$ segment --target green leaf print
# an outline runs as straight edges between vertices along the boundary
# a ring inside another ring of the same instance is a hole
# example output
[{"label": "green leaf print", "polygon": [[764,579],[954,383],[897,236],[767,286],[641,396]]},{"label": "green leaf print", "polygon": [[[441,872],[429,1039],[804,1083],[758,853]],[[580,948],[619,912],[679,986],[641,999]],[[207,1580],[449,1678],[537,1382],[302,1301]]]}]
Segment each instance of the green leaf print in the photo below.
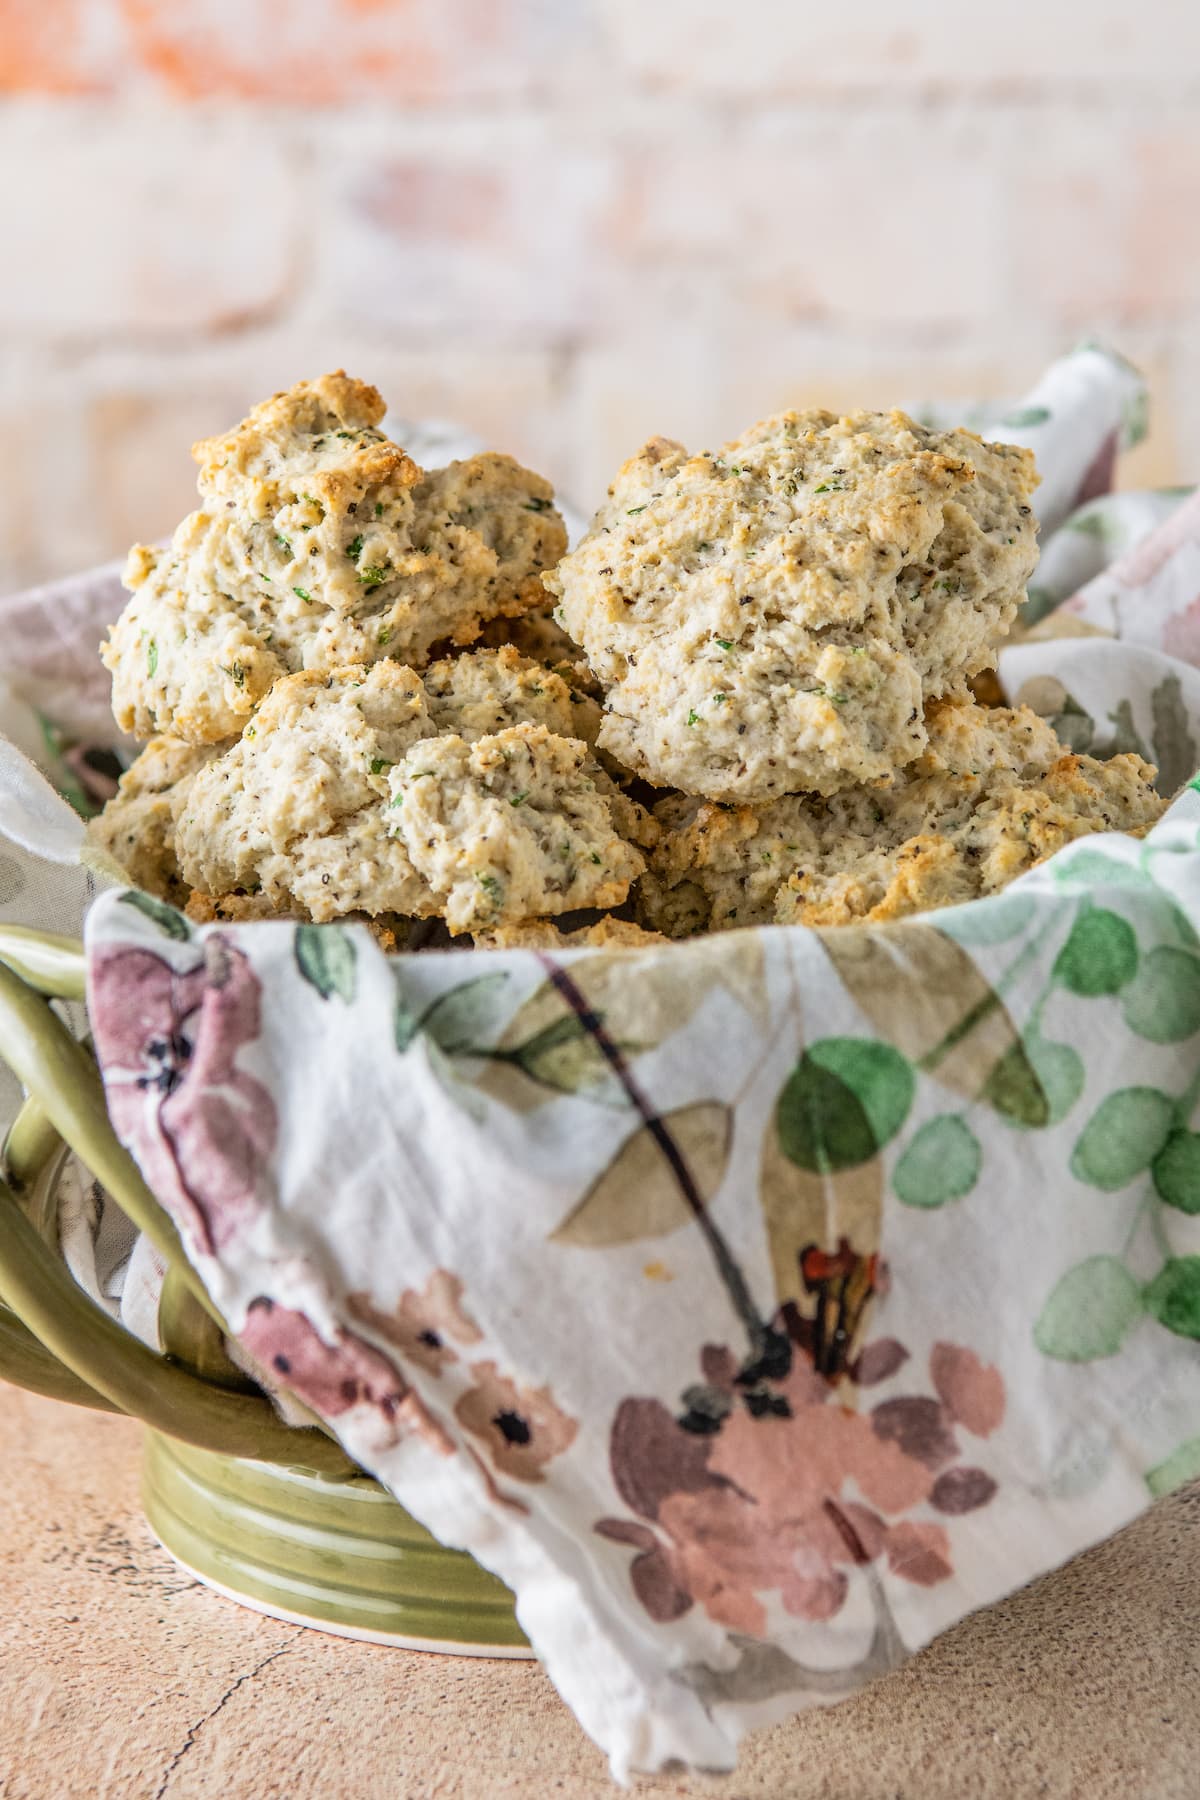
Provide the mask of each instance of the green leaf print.
[{"label": "green leaf print", "polygon": [[1200,1339],[1200,1256],[1191,1255],[1168,1260],[1153,1281],[1145,1288],[1143,1296],[1146,1309],[1155,1319],[1176,1335],[1193,1339]]},{"label": "green leaf print", "polygon": [[1120,528],[1118,521],[1109,517],[1105,510],[1091,503],[1068,518],[1062,528],[1091,537],[1105,544],[1115,540],[1119,536]]},{"label": "green leaf print", "polygon": [[890,1046],[869,1039],[831,1038],[817,1041],[802,1056],[780,1095],[776,1116],[780,1145],[788,1159],[809,1170],[826,1175],[870,1160],[901,1127],[911,1106],[916,1080],[907,1059]]},{"label": "green leaf print", "polygon": [[1160,944],[1145,956],[1135,982],[1122,993],[1122,1008],[1127,1025],[1139,1036],[1157,1044],[1170,1044],[1183,1041],[1200,1030],[1200,958],[1188,950]]},{"label": "green leaf print", "polygon": [[1153,761],[1154,757],[1138,731],[1134,720],[1130,701],[1126,697],[1107,715],[1113,727],[1112,736],[1103,750],[1106,757],[1130,753],[1140,755],[1145,761]]},{"label": "green leaf print", "polygon": [[497,1011],[496,1002],[503,1004],[508,978],[506,970],[471,979],[437,997],[421,1011],[413,1007],[398,978],[394,1023],[394,1037],[397,1049],[405,1053],[418,1036],[425,1034],[447,1057],[473,1053],[487,1054],[489,1041],[495,1034],[503,1013]]},{"label": "green leaf print", "polygon": [[119,895],[119,903],[127,905],[142,913],[169,937],[176,941],[185,942],[191,938],[192,930],[190,923],[181,912],[153,896],[139,890],[131,890]]},{"label": "green leaf print", "polygon": [[302,925],[296,927],[294,946],[295,958],[300,974],[326,1000],[335,995],[348,1005],[354,1000],[356,989],[356,949],[353,939],[342,928],[331,925]]},{"label": "green leaf print", "polygon": [[1200,1435],[1183,1442],[1165,1459],[1147,1472],[1145,1477],[1148,1489],[1153,1497],[1159,1498],[1200,1477]]},{"label": "green leaf print", "polygon": [[[738,933],[680,944],[680,956],[662,960],[651,983],[638,958],[618,957],[604,952],[579,958],[571,964],[571,982],[621,1050],[631,1056],[644,1053],[684,1027],[711,995],[723,993],[733,998],[761,1025],[769,1014],[763,949],[756,933]],[[491,1054],[491,1065],[477,1082],[480,1090],[518,1112],[535,1110],[561,1092],[577,1092],[595,1103],[623,1107],[628,1103],[600,1048],[580,1026],[579,1020],[554,981],[545,981],[513,1012]]]},{"label": "green leaf print", "polygon": [[431,1037],[448,1056],[460,1055],[469,1049],[488,1044],[499,1023],[496,1005],[497,998],[503,1001],[509,978],[507,972],[501,971],[476,977],[441,995],[429,1005],[420,1020],[419,1029]]},{"label": "green leaf print", "polygon": [[1172,796],[1193,777],[1200,765],[1200,750],[1191,732],[1189,714],[1184,701],[1179,675],[1172,674],[1165,677],[1153,690],[1151,696],[1153,759],[1158,765],[1157,787],[1162,794]]},{"label": "green leaf print", "polygon": [[1061,1122],[1079,1099],[1085,1086],[1086,1072],[1082,1058],[1072,1046],[1045,1039],[1038,1030],[1028,1030],[1023,1041],[1026,1053],[1046,1101],[1047,1113],[1044,1123],[1051,1126]]},{"label": "green leaf print", "polygon": [[1057,980],[1074,994],[1084,997],[1096,997],[1116,993],[1133,979],[1138,967],[1138,950],[1136,937],[1128,922],[1108,909],[1084,905],[1076,917],[1069,936],[1055,962],[1054,973]]},{"label": "green leaf print", "polygon": [[1024,1043],[1018,1039],[994,1067],[979,1096],[1011,1123],[1033,1129],[1040,1129],[1051,1121],[1051,1105],[1037,1070]]},{"label": "green leaf print", "polygon": [[1033,405],[1015,409],[1001,417],[998,422],[999,427],[1017,430],[1042,425],[1051,418],[1050,409],[1041,405]]},{"label": "green leaf print", "polygon": [[[609,1248],[665,1235],[692,1221],[695,1215],[658,1138],[643,1124],[624,1144],[581,1200],[550,1235],[550,1242],[580,1248]],[[708,1100],[664,1115],[660,1121],[688,1168],[704,1205],[712,1199],[726,1171],[732,1135],[733,1109],[721,1102]]]},{"label": "green leaf print", "polygon": [[[596,1099],[600,1090],[615,1088],[613,1072],[598,1043],[583,1021],[576,1016],[564,1016],[548,1025],[521,1044],[506,1052],[505,1056],[528,1077],[550,1089],[568,1094],[585,1093]],[[619,1045],[623,1054],[636,1054],[639,1047],[626,1042]]]},{"label": "green leaf print", "polygon": [[1052,859],[1046,866],[1053,875],[1058,886],[1066,888],[1086,888],[1099,885],[1149,887],[1153,885],[1150,877],[1136,862],[1125,862],[1110,854],[1091,849],[1071,850]]},{"label": "green leaf print", "polygon": [[1004,1115],[1027,1124],[1045,1123],[1050,1111],[1012,1019],[1000,998],[962,945],[949,933],[923,923],[907,921],[896,926],[846,927],[816,934],[849,993],[874,1026],[913,1064],[940,1084],[970,1099],[981,1099]]},{"label": "green leaf print", "polygon": [[1073,697],[1068,694],[1060,711],[1049,721],[1060,740],[1071,752],[1078,754],[1086,753],[1092,748],[1095,738],[1095,720]]},{"label": "green leaf print", "polygon": [[985,947],[1009,941],[1021,934],[1035,914],[1036,904],[1030,895],[1012,893],[974,901],[948,909],[940,915],[938,929],[963,946]]},{"label": "green leaf print", "polygon": [[401,1054],[405,1053],[419,1034],[420,1028],[420,1015],[412,1009],[403,993],[398,991],[394,1011],[393,1029],[396,1048]]},{"label": "green leaf print", "polygon": [[1100,1254],[1082,1261],[1066,1272],[1053,1289],[1034,1326],[1034,1341],[1042,1354],[1060,1361],[1087,1362],[1117,1354],[1129,1329],[1142,1312],[1142,1295],[1138,1282],[1118,1258]]},{"label": "green leaf print", "polygon": [[1076,1179],[1108,1192],[1119,1191],[1148,1169],[1163,1149],[1173,1125],[1174,1105],[1167,1095],[1151,1087],[1131,1087],[1111,1093],[1100,1104],[1077,1141],[1069,1164]]},{"label": "green leaf print", "polygon": [[1200,1214],[1200,1135],[1185,1129],[1173,1130],[1150,1167],[1156,1193],[1163,1202],[1189,1215]]},{"label": "green leaf print", "polygon": [[978,1179],[982,1158],[981,1146],[974,1134],[962,1119],[951,1115],[943,1115],[929,1121],[916,1132],[900,1158],[893,1175],[893,1186],[898,1197],[906,1206],[933,1209],[969,1194]]},{"label": "green leaf print", "polygon": [[1055,609],[1061,597],[1054,589],[1031,584],[1026,589],[1026,599],[1019,609],[1020,622],[1025,627],[1029,627],[1037,623]]}]

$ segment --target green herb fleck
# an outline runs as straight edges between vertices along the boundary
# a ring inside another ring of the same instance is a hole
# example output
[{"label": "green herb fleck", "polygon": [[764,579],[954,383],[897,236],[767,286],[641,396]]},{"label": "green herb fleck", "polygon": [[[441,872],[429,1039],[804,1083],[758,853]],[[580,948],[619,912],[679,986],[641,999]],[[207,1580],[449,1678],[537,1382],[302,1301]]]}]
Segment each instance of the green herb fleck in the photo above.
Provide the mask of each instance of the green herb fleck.
[{"label": "green herb fleck", "polygon": [[510,805],[517,807],[521,806],[528,798],[528,791],[524,790],[513,796],[510,796]]},{"label": "green herb fleck", "polygon": [[368,588],[373,588],[383,583],[388,579],[390,571],[386,566],[375,566],[358,570],[358,580]]},{"label": "green herb fleck", "polygon": [[275,539],[277,546],[286,554],[290,555],[292,552],[292,546],[290,540],[281,533],[276,532]]},{"label": "green herb fleck", "polygon": [[243,735],[247,738],[255,738],[257,734],[255,726],[251,724],[247,726]]},{"label": "green herb fleck", "polygon": [[374,511],[376,519],[377,518],[383,515],[384,508],[382,501],[377,501],[375,505]]},{"label": "green herb fleck", "polygon": [[724,692],[720,692],[713,695],[714,704],[719,705],[725,703],[727,696]]},{"label": "green herb fleck", "polygon": [[631,516],[642,513],[646,509],[648,503],[644,503],[640,505],[626,509],[627,516]]},{"label": "green herb fleck", "polygon": [[390,627],[384,626],[379,631],[377,635],[377,643],[381,646],[385,645],[391,640],[392,632]]},{"label": "green herb fleck", "polygon": [[477,873],[477,881],[494,905],[498,905],[501,898],[501,889],[500,884],[496,877],[490,874],[483,874]]},{"label": "green herb fleck", "polygon": [[156,640],[151,639],[147,649],[147,660],[148,674],[152,678],[156,675],[158,664],[158,649]]},{"label": "green herb fleck", "polygon": [[716,637],[714,641],[723,650],[727,652],[733,649],[733,641],[731,640]]},{"label": "green herb fleck", "polygon": [[602,865],[602,858],[598,853],[593,852],[590,859],[593,864],[598,865]]},{"label": "green herb fleck", "polygon": [[245,686],[246,672],[243,665],[236,660],[229,671],[228,671],[237,689],[241,689]]},{"label": "green herb fleck", "polygon": [[372,759],[370,763],[370,771],[372,775],[379,775],[392,766],[390,760],[376,757]]},{"label": "green herb fleck", "polygon": [[312,603],[310,594],[307,590],[300,586],[294,586],[293,591],[297,596],[307,603]]},{"label": "green herb fleck", "polygon": [[346,552],[347,556],[353,560],[357,561],[362,552],[364,539],[362,534],[358,534],[347,547]]},{"label": "green herb fleck", "polygon": [[843,484],[834,482],[836,483],[823,483],[817,486],[814,490],[814,494],[843,491]]},{"label": "green herb fleck", "polygon": [[353,439],[357,434],[349,430],[338,430],[335,435],[339,438],[344,439]]},{"label": "green herb fleck", "polygon": [[700,723],[700,718],[694,709],[689,711],[688,717],[686,722],[688,726],[693,726]]},{"label": "green herb fleck", "polygon": [[524,509],[536,513],[544,513],[552,510],[552,501],[532,495],[524,505]]}]

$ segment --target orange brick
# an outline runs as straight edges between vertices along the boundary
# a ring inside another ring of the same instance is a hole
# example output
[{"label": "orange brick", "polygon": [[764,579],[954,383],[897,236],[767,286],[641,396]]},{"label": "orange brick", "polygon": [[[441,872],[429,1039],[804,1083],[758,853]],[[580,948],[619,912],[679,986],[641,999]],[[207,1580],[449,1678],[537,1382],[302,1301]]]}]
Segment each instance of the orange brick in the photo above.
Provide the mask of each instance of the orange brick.
[{"label": "orange brick", "polygon": [[384,99],[413,102],[511,93],[526,88],[562,36],[562,24],[548,28],[536,0],[334,0],[119,0],[135,54],[144,69],[182,98],[235,97],[277,103],[316,106]]},{"label": "orange brick", "polygon": [[99,90],[110,84],[90,39],[87,0],[56,0],[52,5],[43,0],[0,0],[0,93],[80,93]]}]

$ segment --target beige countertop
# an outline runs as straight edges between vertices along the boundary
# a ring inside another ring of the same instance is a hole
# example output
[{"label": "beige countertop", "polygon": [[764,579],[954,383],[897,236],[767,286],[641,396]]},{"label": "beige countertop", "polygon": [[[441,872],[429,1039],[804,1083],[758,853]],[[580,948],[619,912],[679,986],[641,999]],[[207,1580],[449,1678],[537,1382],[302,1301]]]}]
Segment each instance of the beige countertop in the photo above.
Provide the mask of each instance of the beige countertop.
[{"label": "beige countertop", "polygon": [[[0,1384],[0,1800],[458,1800],[499,1798],[593,1800],[614,1794],[602,1761],[535,1664],[470,1661],[360,1645],[259,1617],[212,1594],[178,1571],[148,1532],[137,1501],[138,1428],[36,1399]],[[666,1776],[638,1785],[644,1794],[744,1800],[1170,1800],[1200,1796],[1200,1486],[1162,1503],[1114,1540],[988,1612],[963,1622],[902,1669],[841,1706],[813,1713],[749,1740],[736,1775],[715,1783]]]}]

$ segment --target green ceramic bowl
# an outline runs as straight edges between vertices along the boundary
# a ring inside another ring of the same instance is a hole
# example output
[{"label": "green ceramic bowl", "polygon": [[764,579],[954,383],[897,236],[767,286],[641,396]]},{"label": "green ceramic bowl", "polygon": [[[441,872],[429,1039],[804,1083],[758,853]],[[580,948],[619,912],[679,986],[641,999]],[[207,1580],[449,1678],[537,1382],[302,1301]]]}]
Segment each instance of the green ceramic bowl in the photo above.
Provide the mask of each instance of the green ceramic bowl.
[{"label": "green ceramic bowl", "polygon": [[[129,1414],[147,1424],[142,1496],[150,1525],[176,1560],[208,1585],[257,1610],[338,1633],[409,1647],[496,1656],[529,1656],[509,1591],[468,1556],[442,1547],[320,1429],[291,1428],[225,1355],[221,1319],[182,1250],[175,1228],[150,1193],[108,1121],[99,1074],[86,1045],[74,1038],[50,1003],[84,998],[84,958],[79,943],[30,930],[0,925],[0,1053],[29,1096],[0,1151],[0,1376],[27,1389],[78,1405]],[[55,1189],[72,1149],[163,1255],[169,1265],[160,1310],[161,1356],[137,1341],[90,1300],[70,1276],[58,1252]]]}]

